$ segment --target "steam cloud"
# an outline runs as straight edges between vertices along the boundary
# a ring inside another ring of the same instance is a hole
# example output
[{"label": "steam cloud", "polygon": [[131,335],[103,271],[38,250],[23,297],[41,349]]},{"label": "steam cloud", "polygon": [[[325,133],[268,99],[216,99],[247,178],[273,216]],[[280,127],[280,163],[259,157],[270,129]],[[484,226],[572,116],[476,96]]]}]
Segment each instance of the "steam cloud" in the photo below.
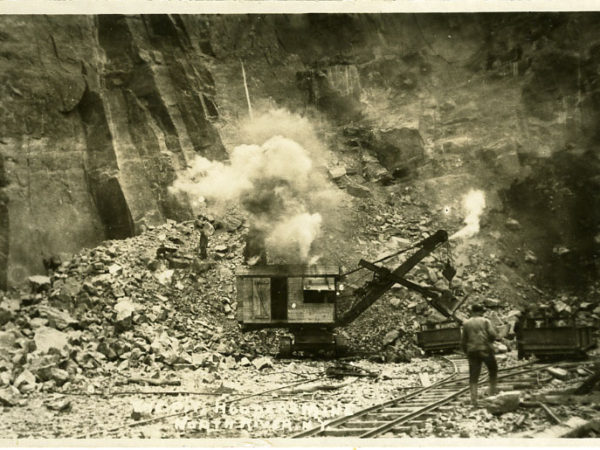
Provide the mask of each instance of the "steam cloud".
[{"label": "steam cloud", "polygon": [[480,190],[470,190],[467,194],[463,196],[462,202],[462,206],[466,216],[464,220],[465,226],[450,237],[450,239],[465,239],[471,237],[479,232],[480,226],[480,217],[486,205],[484,192]]},{"label": "steam cloud", "polygon": [[292,254],[297,250],[300,261],[307,261],[310,251],[310,246],[315,237],[319,234],[322,220],[321,215],[317,213],[313,214],[305,213],[301,213],[279,223],[274,228],[266,240],[267,248],[270,248],[273,253],[275,258],[285,259],[287,255]]},{"label": "steam cloud", "polygon": [[[257,117],[252,121],[241,125],[239,132],[243,139],[250,139],[252,144],[239,145],[231,151],[229,162],[210,161],[198,156],[190,169],[180,174],[171,188],[171,192],[187,194],[189,199],[198,206],[206,202],[214,214],[221,215],[233,202],[249,214],[251,231],[264,237],[264,245],[270,259],[288,263],[309,263],[311,246],[321,231],[322,217],[319,211],[323,211],[331,201],[335,201],[336,190],[314,164],[314,160],[319,159],[323,149],[312,126],[307,120],[283,110],[274,110]],[[280,135],[276,131],[289,133],[294,139]]]}]

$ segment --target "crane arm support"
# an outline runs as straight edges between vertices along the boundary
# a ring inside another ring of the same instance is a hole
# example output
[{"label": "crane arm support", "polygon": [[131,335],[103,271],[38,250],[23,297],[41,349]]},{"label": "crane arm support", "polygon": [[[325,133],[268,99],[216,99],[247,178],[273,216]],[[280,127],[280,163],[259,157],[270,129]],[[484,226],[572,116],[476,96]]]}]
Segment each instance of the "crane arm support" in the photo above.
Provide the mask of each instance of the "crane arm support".
[{"label": "crane arm support", "polygon": [[[448,240],[448,236],[447,232],[443,230],[439,230],[416,245],[419,249],[402,264],[392,271],[384,268],[385,273],[379,271],[380,267],[363,260],[359,262],[361,266],[371,270],[375,269],[376,277],[355,293],[358,297],[354,304],[337,319],[337,326],[344,326],[352,322],[358,317],[386,292],[396,283],[398,279],[401,279],[415,266],[432,252],[440,245],[444,243]],[[403,280],[409,283],[408,280]]]},{"label": "crane arm support", "polygon": [[456,317],[455,312],[464,300],[457,304],[457,306],[451,309],[448,306],[444,305],[443,299],[445,291],[450,297],[451,295],[449,291],[439,290],[420,285],[404,278],[398,276],[385,267],[381,267],[363,260],[358,263],[363,267],[369,269],[383,277],[388,276],[392,277],[395,282],[407,288],[417,292],[424,296],[432,307],[447,318],[454,320],[459,323],[462,323],[462,318]]}]

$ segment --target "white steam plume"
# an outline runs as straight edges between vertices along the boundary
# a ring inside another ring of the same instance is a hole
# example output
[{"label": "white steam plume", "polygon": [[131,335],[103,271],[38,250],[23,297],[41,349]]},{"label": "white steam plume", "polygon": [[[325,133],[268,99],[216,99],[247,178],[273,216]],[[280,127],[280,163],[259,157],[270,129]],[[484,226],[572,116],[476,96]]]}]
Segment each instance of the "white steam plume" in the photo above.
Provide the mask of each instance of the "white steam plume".
[{"label": "white steam plume", "polygon": [[240,124],[238,132],[239,136],[239,142],[261,144],[265,142],[274,136],[279,135],[283,136],[296,142],[305,149],[314,163],[317,164],[322,163],[327,149],[317,135],[312,121],[305,117],[293,114],[286,110],[281,108],[274,108],[257,115],[252,119],[244,119]]},{"label": "white steam plume", "polygon": [[310,246],[319,233],[322,220],[320,213],[302,213],[291,217],[278,223],[271,232],[266,241],[267,248],[270,248],[274,258],[285,259],[288,254],[298,254],[300,261],[307,261],[310,251]]},{"label": "white steam plume", "polygon": [[450,237],[450,239],[465,239],[471,237],[479,232],[480,226],[480,217],[486,205],[484,192],[480,190],[470,190],[467,194],[463,196],[462,203],[463,210],[465,214],[465,218],[464,220],[465,226]]},{"label": "white steam plume", "polygon": [[[336,190],[319,170],[315,168],[313,162],[323,147],[318,141],[310,123],[305,119],[282,110],[277,110],[258,116],[250,123],[243,125],[240,134],[253,143],[236,146],[231,152],[229,162],[225,163],[208,160],[198,156],[191,168],[180,174],[170,189],[175,193],[186,193],[188,198],[198,206],[205,201],[214,214],[220,215],[234,202],[248,213],[251,229],[263,236],[266,249],[270,258],[289,263],[304,263],[310,260],[311,245],[320,233],[322,218],[318,211],[324,211],[336,198]],[[282,125],[281,131],[293,134],[294,140],[276,133],[278,120]],[[311,145],[309,150],[303,145]]]}]

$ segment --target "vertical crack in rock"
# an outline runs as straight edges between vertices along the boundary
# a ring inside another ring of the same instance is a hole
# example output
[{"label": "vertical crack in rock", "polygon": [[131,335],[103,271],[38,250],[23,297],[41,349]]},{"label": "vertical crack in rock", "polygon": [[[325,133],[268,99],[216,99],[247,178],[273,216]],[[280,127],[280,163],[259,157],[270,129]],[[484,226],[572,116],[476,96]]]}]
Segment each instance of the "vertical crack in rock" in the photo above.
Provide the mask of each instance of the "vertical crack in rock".
[{"label": "vertical crack in rock", "polygon": [[[160,51],[160,56],[163,60],[160,66],[155,66],[156,79],[157,85],[171,100],[170,113],[181,134],[182,146],[186,155],[187,162],[192,162],[195,152],[210,159],[221,160],[225,158],[226,152],[221,142],[219,134],[211,124],[203,106],[203,99],[206,94],[214,94],[214,81],[208,72],[194,61],[190,53],[185,51],[187,45],[191,45],[184,23],[179,17],[175,20],[170,16],[143,16],[148,32],[149,44]],[[185,129],[185,135],[181,133]]]},{"label": "vertical crack in rock", "polygon": [[109,126],[104,111],[102,101],[97,93],[86,91],[78,107],[86,131],[87,167],[86,173],[90,191],[95,202],[100,218],[105,229],[106,237],[112,239],[124,238],[134,235],[133,221],[119,182],[117,176],[118,169]]},{"label": "vertical crack in rock", "polygon": [[[135,45],[125,17],[121,16],[99,16],[98,21],[98,42],[106,57],[106,61],[101,69],[104,84],[101,95],[107,123],[112,137],[112,145],[118,169],[118,179],[112,182],[108,191],[112,195],[116,192],[121,192],[123,199],[119,212],[125,213],[124,205],[133,222],[132,233],[139,231],[146,224],[158,224],[164,220],[156,199],[150,186],[151,182],[139,152],[140,143],[135,140],[132,131],[139,123],[133,123],[130,114],[129,91],[128,87],[132,81],[137,63]],[[118,224],[121,228],[119,234],[126,232],[124,226],[128,222],[123,216]],[[115,181],[119,185],[120,189],[115,189]]]}]

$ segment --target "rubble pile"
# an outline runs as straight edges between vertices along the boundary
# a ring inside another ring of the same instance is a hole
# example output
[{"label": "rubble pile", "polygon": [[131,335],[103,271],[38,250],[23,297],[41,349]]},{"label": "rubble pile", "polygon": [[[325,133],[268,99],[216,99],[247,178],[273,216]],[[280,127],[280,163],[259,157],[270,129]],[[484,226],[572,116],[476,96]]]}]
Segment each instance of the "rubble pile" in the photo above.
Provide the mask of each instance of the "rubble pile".
[{"label": "rubble pile", "polygon": [[30,292],[12,292],[3,294],[0,309],[0,381],[3,403],[13,403],[11,395],[39,390],[68,389],[71,383],[83,374],[87,376],[132,368],[148,371],[217,364],[226,360],[229,365],[274,351],[274,339],[266,333],[249,333],[242,336],[235,318],[235,268],[241,264],[243,219],[230,215],[226,221],[213,221],[216,230],[210,239],[208,260],[201,260],[197,248],[200,234],[198,224],[192,221],[178,224],[173,222],[149,230],[137,237],[120,241],[107,241],[95,248],[86,250],[59,264],[49,276],[38,275],[30,277]]}]

